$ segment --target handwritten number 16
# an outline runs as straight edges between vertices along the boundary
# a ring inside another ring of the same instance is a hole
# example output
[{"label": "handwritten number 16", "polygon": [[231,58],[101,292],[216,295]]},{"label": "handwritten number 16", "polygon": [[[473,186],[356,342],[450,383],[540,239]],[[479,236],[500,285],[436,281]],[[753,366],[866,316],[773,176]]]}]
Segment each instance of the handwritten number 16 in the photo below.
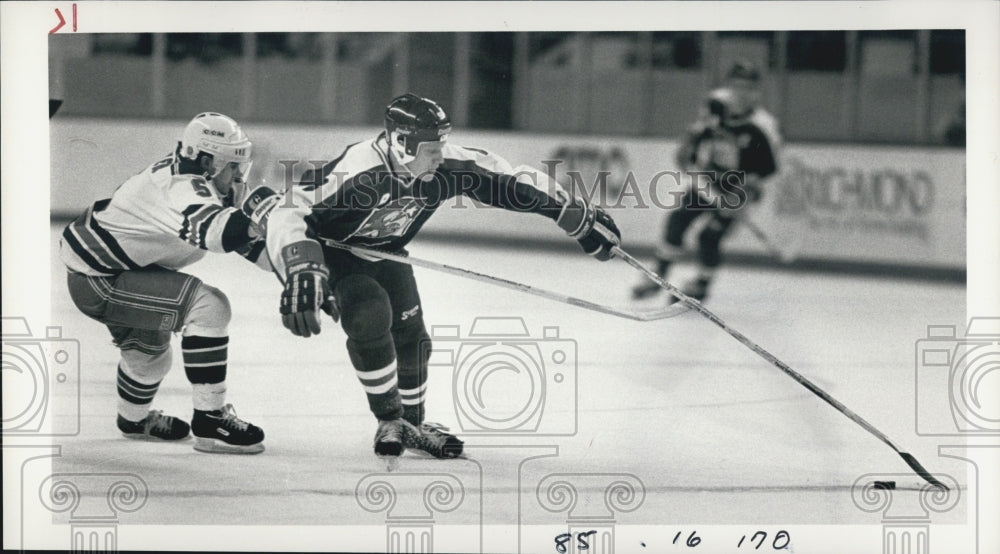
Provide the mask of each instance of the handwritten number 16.
[{"label": "handwritten number 16", "polygon": [[[696,535],[696,531],[692,531],[688,537],[685,544],[689,547],[695,547],[700,544],[702,539]],[[672,544],[676,544],[682,533],[683,532],[678,532],[673,539]]]}]

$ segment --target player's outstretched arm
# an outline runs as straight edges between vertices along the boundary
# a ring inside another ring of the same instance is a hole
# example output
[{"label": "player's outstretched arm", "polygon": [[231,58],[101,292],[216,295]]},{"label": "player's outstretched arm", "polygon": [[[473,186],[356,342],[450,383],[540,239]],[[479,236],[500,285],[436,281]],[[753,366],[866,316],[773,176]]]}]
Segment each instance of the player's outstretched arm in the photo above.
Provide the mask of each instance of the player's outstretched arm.
[{"label": "player's outstretched arm", "polygon": [[607,261],[613,257],[612,248],[619,245],[621,241],[621,232],[609,214],[591,203],[583,196],[577,196],[567,191],[557,182],[547,174],[529,166],[522,165],[512,171],[512,185],[520,192],[519,196],[532,198],[531,211],[536,211],[554,219],[559,227],[571,237],[577,240],[585,252],[601,261]]}]

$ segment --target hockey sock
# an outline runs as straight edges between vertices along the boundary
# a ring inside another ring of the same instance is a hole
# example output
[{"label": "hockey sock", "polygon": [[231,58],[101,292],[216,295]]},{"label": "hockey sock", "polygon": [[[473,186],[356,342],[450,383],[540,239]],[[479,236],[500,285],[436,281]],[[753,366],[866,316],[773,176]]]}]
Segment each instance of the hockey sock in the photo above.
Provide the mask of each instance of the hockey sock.
[{"label": "hockey sock", "polygon": [[160,380],[150,383],[142,383],[137,376],[129,376],[120,363],[117,372],[118,414],[130,421],[135,422],[141,421],[147,416],[151,404],[160,384]]},{"label": "hockey sock", "polygon": [[412,424],[419,427],[423,421],[425,412],[424,407],[427,385],[427,363],[430,353],[430,343],[429,339],[422,325],[413,331],[408,330],[398,334],[396,348],[398,359],[399,392],[403,409],[403,417]]},{"label": "hockey sock", "polygon": [[183,336],[181,344],[185,370],[188,380],[192,383],[194,409],[200,411],[211,411],[220,410],[225,405],[228,337]]},{"label": "hockey sock", "polygon": [[358,378],[366,394],[371,412],[380,420],[391,420],[401,418],[403,413],[398,385],[396,358],[391,335],[387,333],[383,337],[370,341],[347,340],[347,349]]},{"label": "hockey sock", "polygon": [[400,367],[399,377],[400,395],[404,419],[416,426],[420,425],[424,419],[424,403],[426,395],[426,372],[420,372],[419,368],[407,369]]}]

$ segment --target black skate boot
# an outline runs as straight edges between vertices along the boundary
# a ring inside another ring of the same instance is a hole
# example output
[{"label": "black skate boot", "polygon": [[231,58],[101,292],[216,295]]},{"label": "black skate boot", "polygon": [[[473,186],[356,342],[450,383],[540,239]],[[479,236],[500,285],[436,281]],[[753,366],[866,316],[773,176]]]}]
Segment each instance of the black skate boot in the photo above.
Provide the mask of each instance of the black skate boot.
[{"label": "black skate boot", "polygon": [[117,418],[117,426],[126,438],[141,440],[155,440],[176,441],[185,439],[189,436],[190,426],[186,422],[175,417],[163,415],[161,410],[151,410],[144,419],[138,422],[131,422],[119,414]]},{"label": "black skate boot", "polygon": [[[704,301],[707,297],[708,290],[711,280],[703,277],[699,277],[686,283],[681,289],[684,294],[700,302]],[[672,296],[668,304],[679,302],[678,298]]]},{"label": "black skate boot", "polygon": [[448,432],[448,428],[439,424],[424,422],[418,427],[409,424],[407,428],[408,432],[406,445],[414,450],[423,452],[436,458],[443,459],[457,458],[463,456],[464,442]]},{"label": "black skate boot", "polygon": [[407,425],[403,419],[396,419],[392,420],[380,420],[374,441],[374,451],[377,456],[400,456],[405,449],[404,444],[404,427]]},{"label": "black skate boot", "polygon": [[265,448],[263,444],[264,432],[258,427],[238,418],[231,404],[227,404],[221,410],[209,411],[195,410],[190,429],[196,438],[194,448],[199,451],[213,453],[252,454],[263,452]]}]

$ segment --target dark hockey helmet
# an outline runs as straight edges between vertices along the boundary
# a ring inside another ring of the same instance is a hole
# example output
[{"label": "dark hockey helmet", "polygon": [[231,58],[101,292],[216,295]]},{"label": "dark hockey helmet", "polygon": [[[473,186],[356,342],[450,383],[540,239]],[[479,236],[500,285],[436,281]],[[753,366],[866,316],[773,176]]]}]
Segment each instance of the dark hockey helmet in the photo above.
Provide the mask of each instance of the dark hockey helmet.
[{"label": "dark hockey helmet", "polygon": [[709,97],[708,106],[710,114],[718,117],[721,124],[730,125],[748,116],[760,102],[760,92],[759,87],[761,75],[755,64],[745,60],[741,60],[734,63],[726,75],[726,81],[723,87],[712,92]]},{"label": "dark hockey helmet", "polygon": [[739,60],[732,65],[726,75],[727,80],[739,79],[756,83],[760,82],[760,73],[756,66],[747,60]]},{"label": "dark hockey helmet", "polygon": [[445,141],[452,128],[449,117],[439,105],[430,99],[407,93],[392,100],[387,107],[385,113],[385,126],[389,146],[402,164],[407,164],[415,158],[419,144],[423,142],[432,142]]}]

